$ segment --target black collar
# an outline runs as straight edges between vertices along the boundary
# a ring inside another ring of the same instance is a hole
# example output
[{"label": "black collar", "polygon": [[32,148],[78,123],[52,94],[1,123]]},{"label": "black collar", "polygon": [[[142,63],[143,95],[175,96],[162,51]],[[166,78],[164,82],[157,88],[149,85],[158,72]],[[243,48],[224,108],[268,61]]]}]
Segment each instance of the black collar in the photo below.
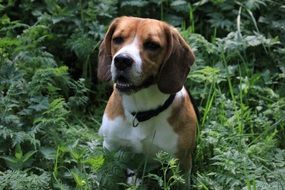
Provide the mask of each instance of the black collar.
[{"label": "black collar", "polygon": [[[158,115],[169,107],[172,103],[174,99],[176,94],[171,94],[168,98],[164,103],[164,104],[159,106],[155,109],[147,110],[148,111],[136,112],[132,112],[131,114],[135,117],[138,122],[142,122],[150,119]],[[133,122],[133,126],[136,127],[138,124],[139,123],[135,124]]]}]

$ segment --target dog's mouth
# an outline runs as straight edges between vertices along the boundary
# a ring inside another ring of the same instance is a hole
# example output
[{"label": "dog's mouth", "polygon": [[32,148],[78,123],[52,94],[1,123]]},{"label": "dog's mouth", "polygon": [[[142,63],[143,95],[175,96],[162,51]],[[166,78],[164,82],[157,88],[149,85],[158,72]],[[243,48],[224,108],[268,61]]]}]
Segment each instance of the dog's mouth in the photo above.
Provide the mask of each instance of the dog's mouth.
[{"label": "dog's mouth", "polygon": [[124,92],[128,92],[132,90],[135,90],[136,88],[136,86],[131,83],[127,78],[123,76],[119,76],[115,81],[116,87],[119,91]]},{"label": "dog's mouth", "polygon": [[155,83],[154,77],[152,76],[149,77],[140,84],[138,85],[133,84],[127,77],[120,75],[119,76],[118,75],[114,81],[115,82],[115,86],[120,92],[129,93],[135,92],[141,89],[146,88],[151,85]]}]

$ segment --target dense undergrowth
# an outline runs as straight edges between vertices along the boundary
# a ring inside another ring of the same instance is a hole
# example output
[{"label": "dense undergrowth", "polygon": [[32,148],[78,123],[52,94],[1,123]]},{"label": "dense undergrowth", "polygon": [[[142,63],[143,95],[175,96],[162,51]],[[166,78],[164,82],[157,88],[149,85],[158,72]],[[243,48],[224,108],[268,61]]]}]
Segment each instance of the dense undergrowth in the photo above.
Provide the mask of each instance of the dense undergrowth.
[{"label": "dense undergrowth", "polygon": [[[119,15],[129,15],[161,19],[178,27],[196,54],[196,60],[186,84],[197,101],[201,115],[193,169],[189,189],[243,189],[252,190],[285,189],[285,28],[285,2],[274,0],[204,0],[187,2],[182,0],[157,1],[111,0],[104,1],[48,0],[34,1],[0,0],[0,189],[113,189],[150,189],[155,186],[170,190],[175,184],[185,182],[178,169],[176,160],[162,152],[157,155],[158,162],[162,165],[161,172],[156,173],[151,166],[139,155],[134,155],[126,151],[108,152],[102,149],[102,140],[97,134],[102,114],[111,88],[96,81],[96,71],[98,46],[110,21]],[[143,182],[139,187],[126,185],[125,172],[126,166],[136,168],[142,173]]]}]

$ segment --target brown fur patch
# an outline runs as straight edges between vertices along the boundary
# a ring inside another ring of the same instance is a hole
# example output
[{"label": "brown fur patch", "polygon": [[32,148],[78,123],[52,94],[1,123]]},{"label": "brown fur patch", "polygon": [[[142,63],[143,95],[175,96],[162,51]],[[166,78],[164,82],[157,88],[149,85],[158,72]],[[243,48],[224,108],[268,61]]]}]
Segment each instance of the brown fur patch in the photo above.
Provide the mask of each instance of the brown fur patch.
[{"label": "brown fur patch", "polygon": [[105,113],[110,120],[114,120],[116,117],[120,116],[124,118],[125,117],[123,108],[122,104],[122,100],[120,95],[118,91],[115,89],[114,89],[112,94],[109,99],[109,100],[105,109]]},{"label": "brown fur patch", "polygon": [[180,161],[182,168],[188,170],[191,168],[192,164],[192,153],[195,146],[196,126],[197,118],[191,101],[188,95],[188,94],[182,98],[178,99],[175,100],[173,104],[174,104],[171,116],[168,119],[168,121],[178,135],[179,136],[178,145],[178,151],[176,155]]}]

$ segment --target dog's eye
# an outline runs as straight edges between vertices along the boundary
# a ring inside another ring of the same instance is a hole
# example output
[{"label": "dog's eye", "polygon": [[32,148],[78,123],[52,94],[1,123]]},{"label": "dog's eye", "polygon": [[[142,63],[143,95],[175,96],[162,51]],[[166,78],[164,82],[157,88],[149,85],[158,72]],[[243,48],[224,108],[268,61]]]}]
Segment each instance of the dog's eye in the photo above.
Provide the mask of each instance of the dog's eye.
[{"label": "dog's eye", "polygon": [[114,37],[113,39],[113,43],[118,45],[123,43],[124,41],[123,37]]},{"label": "dog's eye", "polygon": [[159,44],[154,42],[148,41],[149,42],[145,42],[144,45],[143,45],[146,50],[149,50],[154,51],[159,49],[160,47],[160,45]]}]

